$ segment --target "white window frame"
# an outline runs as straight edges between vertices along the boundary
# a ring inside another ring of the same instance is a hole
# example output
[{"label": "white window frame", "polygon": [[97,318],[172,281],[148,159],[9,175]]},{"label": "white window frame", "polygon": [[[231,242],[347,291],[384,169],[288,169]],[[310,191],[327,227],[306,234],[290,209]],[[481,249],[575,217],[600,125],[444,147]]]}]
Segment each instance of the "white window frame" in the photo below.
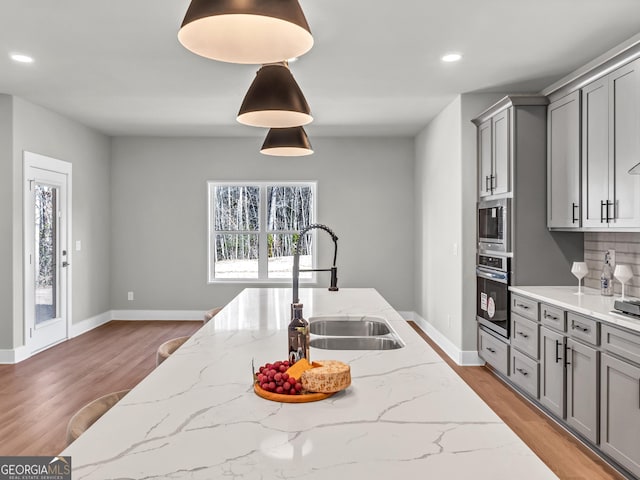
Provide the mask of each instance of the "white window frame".
[{"label": "white window frame", "polygon": [[[254,284],[288,284],[292,283],[292,278],[268,278],[268,254],[267,235],[274,232],[266,231],[267,219],[267,187],[272,186],[303,186],[311,188],[313,201],[311,211],[312,217],[310,223],[316,223],[317,217],[317,181],[207,181],[207,284],[231,283]],[[214,238],[215,232],[215,221],[214,194],[217,186],[252,186],[259,187],[259,229],[255,231],[238,231],[238,233],[258,234],[258,278],[215,278],[215,242]],[[312,236],[312,263],[314,269],[317,264],[317,248],[316,229],[308,233]],[[314,271],[310,278],[301,278],[299,283],[312,284],[317,283],[317,276]],[[291,231],[283,231],[278,233],[298,233]]]}]

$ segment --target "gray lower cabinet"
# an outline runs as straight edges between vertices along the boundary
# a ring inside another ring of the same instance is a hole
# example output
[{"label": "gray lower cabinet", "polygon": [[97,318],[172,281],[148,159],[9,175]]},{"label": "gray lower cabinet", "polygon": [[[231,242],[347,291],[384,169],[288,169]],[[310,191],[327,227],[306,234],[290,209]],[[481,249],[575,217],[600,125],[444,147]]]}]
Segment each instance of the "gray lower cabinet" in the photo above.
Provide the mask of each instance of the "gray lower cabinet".
[{"label": "gray lower cabinet", "polygon": [[601,389],[602,393],[600,449],[636,475],[640,475],[640,442],[638,442],[638,435],[640,431],[640,368],[629,363],[620,360],[604,352],[601,358]]},{"label": "gray lower cabinet", "polygon": [[511,349],[511,364],[510,377],[512,382],[513,382],[534,398],[538,398],[539,372],[539,367],[538,362],[515,349]]},{"label": "gray lower cabinet", "polygon": [[538,360],[539,344],[539,335],[538,331],[539,327],[538,323],[532,321],[520,316],[513,311],[511,314],[511,346],[530,356],[534,359]]},{"label": "gray lower cabinet", "polygon": [[509,376],[509,345],[503,341],[498,339],[486,331],[479,329],[478,334],[478,351],[481,358],[482,358],[495,369],[505,376]]},{"label": "gray lower cabinet", "polygon": [[553,416],[570,431],[589,443],[610,461],[627,470],[629,478],[640,478],[640,376],[640,333],[622,328],[613,324],[513,293],[511,304],[511,333],[510,344],[480,329],[479,353],[496,370],[507,376],[506,380]]},{"label": "gray lower cabinet", "polygon": [[565,416],[565,343],[565,336],[548,328],[543,326],[540,330],[540,355],[541,359],[540,374],[540,403],[562,420]]},{"label": "gray lower cabinet", "polygon": [[566,409],[566,421],[574,429],[594,444],[598,443],[599,406],[598,373],[598,361],[600,352],[571,338],[567,338],[565,351],[567,366]]}]

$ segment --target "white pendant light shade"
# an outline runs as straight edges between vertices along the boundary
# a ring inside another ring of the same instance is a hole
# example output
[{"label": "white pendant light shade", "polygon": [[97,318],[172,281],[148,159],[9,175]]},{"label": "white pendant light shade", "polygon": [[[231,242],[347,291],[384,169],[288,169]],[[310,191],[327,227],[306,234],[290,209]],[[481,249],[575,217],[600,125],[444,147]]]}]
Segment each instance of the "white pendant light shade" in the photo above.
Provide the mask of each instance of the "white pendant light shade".
[{"label": "white pendant light shade", "polygon": [[179,41],[187,49],[201,56],[219,61],[244,64],[263,64],[277,62],[302,55],[312,48],[314,41],[304,14],[297,0],[192,0],[178,34]]},{"label": "white pendant light shade", "polygon": [[275,64],[265,65],[260,68],[244,99],[237,117],[238,122],[251,126],[270,128],[283,128],[300,126],[308,124],[313,120],[309,106],[301,90],[286,64],[283,62]]},{"label": "white pendant light shade", "polygon": [[260,152],[266,155],[277,156],[304,156],[314,154],[307,135],[303,127],[299,127],[283,128],[271,128],[268,133],[262,146]]}]

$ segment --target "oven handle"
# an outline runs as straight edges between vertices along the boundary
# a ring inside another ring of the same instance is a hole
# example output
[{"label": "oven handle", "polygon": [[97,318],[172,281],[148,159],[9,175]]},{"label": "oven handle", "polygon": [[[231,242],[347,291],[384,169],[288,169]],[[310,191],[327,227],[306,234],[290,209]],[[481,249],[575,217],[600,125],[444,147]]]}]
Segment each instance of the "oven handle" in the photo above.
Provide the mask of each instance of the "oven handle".
[{"label": "oven handle", "polygon": [[508,273],[493,272],[489,272],[481,269],[476,269],[476,273],[477,277],[495,281],[506,284],[508,283]]}]

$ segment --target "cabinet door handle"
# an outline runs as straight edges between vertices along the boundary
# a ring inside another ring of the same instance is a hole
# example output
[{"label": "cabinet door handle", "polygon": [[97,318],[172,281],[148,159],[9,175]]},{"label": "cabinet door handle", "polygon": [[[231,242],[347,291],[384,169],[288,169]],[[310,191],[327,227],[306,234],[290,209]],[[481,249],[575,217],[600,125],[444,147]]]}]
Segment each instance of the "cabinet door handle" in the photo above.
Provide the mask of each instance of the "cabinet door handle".
[{"label": "cabinet door handle", "polygon": [[564,365],[567,366],[571,364],[568,360],[569,358],[569,351],[572,349],[565,344],[565,353],[564,351],[565,357],[565,361]]},{"label": "cabinet door handle", "polygon": [[587,327],[585,327],[576,322],[572,322],[572,329],[581,331],[585,333],[589,332],[591,330]]},{"label": "cabinet door handle", "polygon": [[496,181],[496,177],[495,175],[491,175],[490,177],[491,181],[490,180],[491,190],[492,194],[494,190],[495,190],[496,186],[494,182],[495,179]]},{"label": "cabinet door handle", "polygon": [[553,315],[549,314],[545,311],[543,315],[544,318],[546,319],[550,319],[556,321],[559,319],[558,317]]},{"label": "cabinet door handle", "polygon": [[529,306],[524,304],[516,303],[516,307],[521,308],[527,310],[530,308]]},{"label": "cabinet door handle", "polygon": [[495,354],[496,353],[495,349],[488,347],[486,347],[486,351],[487,350],[491,353]]},{"label": "cabinet door handle", "polygon": [[575,209],[580,207],[579,206],[579,205],[575,203],[572,203],[572,223],[577,223],[575,222],[579,221],[579,217],[577,218],[576,219],[575,213]]},{"label": "cabinet door handle", "polygon": [[523,375],[523,376],[527,376],[528,374],[529,373],[525,370],[521,368],[516,368],[516,372],[517,371]]},{"label": "cabinet door handle", "polygon": [[603,211],[606,204],[604,203],[606,202],[601,200],[601,209],[600,211],[601,215],[600,222],[603,223],[604,223],[604,215]]},{"label": "cabinet door handle", "polygon": [[516,333],[524,338],[528,338],[529,336],[529,335],[523,332],[518,332]]},{"label": "cabinet door handle", "polygon": [[491,191],[490,190],[489,182],[490,176],[486,176],[485,179],[485,191],[487,192]]},{"label": "cabinet door handle", "polygon": [[[609,223],[610,221],[615,219],[615,202],[610,202],[608,199],[606,202],[606,222]],[[612,206],[614,207],[613,216],[610,217],[609,214],[609,207]]]},{"label": "cabinet door handle", "polygon": [[557,363],[562,359],[559,355],[559,348],[561,344],[562,343],[557,340],[555,340],[555,357],[556,355],[555,363]]}]

